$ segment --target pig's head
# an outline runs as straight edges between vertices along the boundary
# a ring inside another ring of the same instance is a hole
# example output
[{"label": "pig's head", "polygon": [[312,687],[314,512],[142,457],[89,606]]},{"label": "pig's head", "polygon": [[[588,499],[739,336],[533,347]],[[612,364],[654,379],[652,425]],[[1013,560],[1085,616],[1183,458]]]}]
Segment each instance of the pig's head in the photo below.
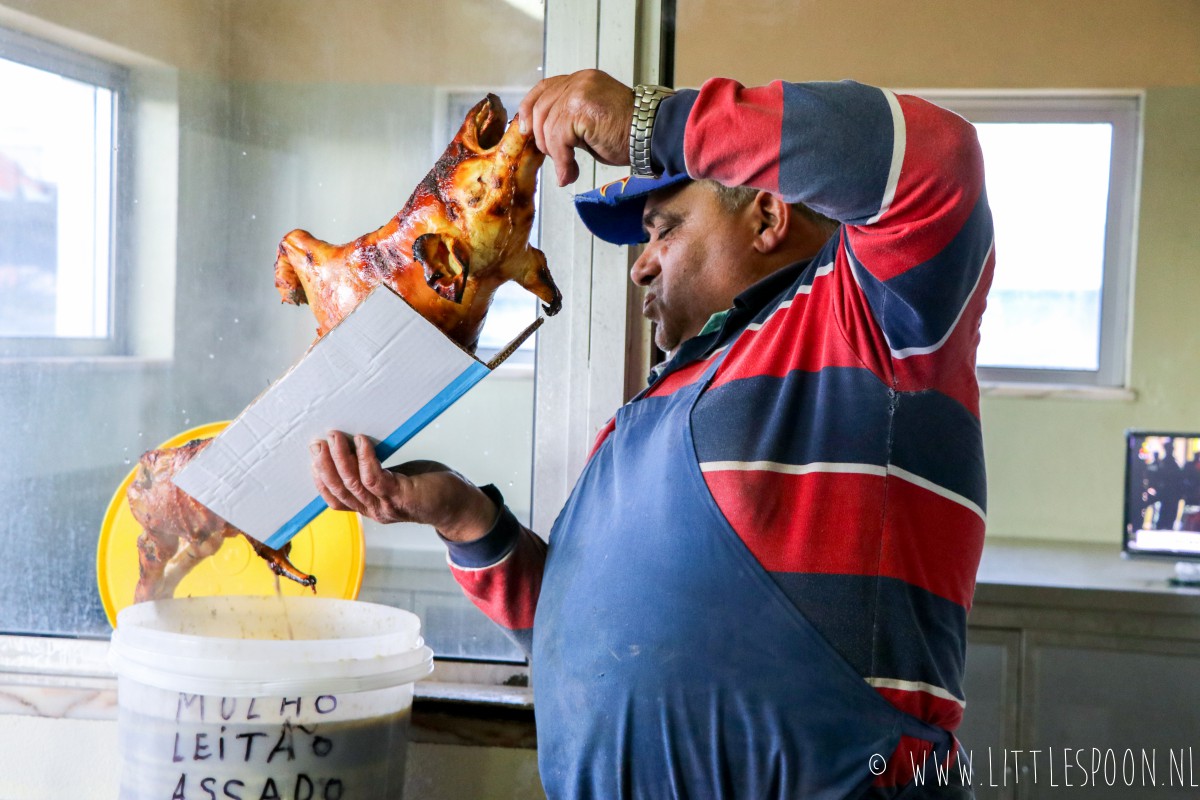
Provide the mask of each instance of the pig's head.
[{"label": "pig's head", "polygon": [[561,308],[561,296],[553,281],[541,252],[529,246],[538,170],[544,159],[531,134],[521,134],[516,118],[506,126],[506,112],[499,98],[490,94],[471,109],[455,137],[398,216],[411,241],[412,257],[423,266],[426,284],[446,301],[474,306],[481,304],[480,314],[484,313],[497,286],[513,279],[544,301],[547,314],[554,314]]}]

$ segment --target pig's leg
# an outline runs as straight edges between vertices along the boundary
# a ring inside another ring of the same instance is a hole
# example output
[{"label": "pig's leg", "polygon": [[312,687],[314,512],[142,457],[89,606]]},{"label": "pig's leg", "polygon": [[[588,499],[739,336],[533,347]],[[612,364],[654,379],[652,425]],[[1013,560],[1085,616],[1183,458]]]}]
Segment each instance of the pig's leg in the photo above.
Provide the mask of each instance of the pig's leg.
[{"label": "pig's leg", "polygon": [[524,269],[519,269],[517,281],[524,288],[534,294],[545,303],[543,309],[547,315],[556,315],[561,309],[562,297],[547,266],[544,254],[539,250],[531,247],[526,250]]},{"label": "pig's leg", "polygon": [[179,550],[180,540],[178,536],[168,531],[160,531],[144,528],[143,533],[138,538],[139,578],[134,591],[134,603],[169,598],[173,593],[175,586],[165,587],[163,579],[167,565]]},{"label": "pig's leg", "polygon": [[283,302],[297,305],[306,304],[308,300],[303,281],[297,270],[297,264],[301,272],[311,268],[313,247],[320,242],[305,231],[300,229],[289,232],[282,240],[278,248],[275,266],[275,284]]}]

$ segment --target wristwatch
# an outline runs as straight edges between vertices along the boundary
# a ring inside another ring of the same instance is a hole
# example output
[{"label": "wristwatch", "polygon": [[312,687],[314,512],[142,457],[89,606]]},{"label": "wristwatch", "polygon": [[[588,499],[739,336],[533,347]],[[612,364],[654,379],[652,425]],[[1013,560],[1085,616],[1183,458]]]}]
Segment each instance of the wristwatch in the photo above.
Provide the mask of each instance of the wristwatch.
[{"label": "wristwatch", "polygon": [[647,177],[657,177],[653,169],[650,154],[651,142],[655,118],[661,101],[676,93],[673,89],[656,85],[637,85],[634,90],[634,106],[629,143],[629,152],[632,175]]}]

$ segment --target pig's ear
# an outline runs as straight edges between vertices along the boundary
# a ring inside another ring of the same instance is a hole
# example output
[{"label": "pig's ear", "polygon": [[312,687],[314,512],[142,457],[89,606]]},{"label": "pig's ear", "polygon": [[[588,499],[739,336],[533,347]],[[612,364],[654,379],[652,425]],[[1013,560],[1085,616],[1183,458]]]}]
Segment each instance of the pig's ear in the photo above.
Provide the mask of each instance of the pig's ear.
[{"label": "pig's ear", "polygon": [[468,113],[460,130],[459,136],[467,147],[476,152],[483,152],[493,149],[501,140],[505,131],[507,120],[507,115],[504,105],[498,96],[489,93],[486,97],[474,106]]},{"label": "pig's ear", "polygon": [[465,244],[455,237],[439,233],[426,233],[415,239],[413,246],[413,255],[423,266],[427,284],[441,296],[456,303],[460,303],[469,270],[469,251]]}]

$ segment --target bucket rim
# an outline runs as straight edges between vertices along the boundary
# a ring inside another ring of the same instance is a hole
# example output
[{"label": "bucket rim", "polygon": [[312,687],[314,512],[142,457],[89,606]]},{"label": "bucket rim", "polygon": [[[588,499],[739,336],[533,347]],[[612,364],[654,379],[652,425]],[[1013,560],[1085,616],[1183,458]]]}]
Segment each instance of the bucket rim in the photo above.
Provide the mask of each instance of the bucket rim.
[{"label": "bucket rim", "polygon": [[[235,643],[239,646],[263,644],[337,643],[347,647],[359,642],[384,640],[407,636],[410,641],[420,639],[421,621],[416,614],[408,610],[377,603],[336,598],[311,597],[285,597],[279,598],[263,595],[226,595],[218,596],[175,598],[144,602],[127,607],[118,614],[119,625],[113,631],[112,638],[139,641],[163,639],[179,646],[199,640],[207,647],[218,647],[225,643]],[[201,608],[232,600],[254,604],[274,604],[282,601],[286,605],[308,604],[327,607],[353,607],[392,617],[397,629],[354,636],[340,636],[324,638],[277,639],[243,638],[172,631],[144,624],[159,617],[159,610],[167,607],[188,605]]]},{"label": "bucket rim", "polygon": [[[206,597],[173,599],[141,604],[122,610],[123,622],[112,634],[107,660],[119,677],[165,690],[227,696],[264,696],[284,692],[328,692],[367,691],[416,681],[433,672],[433,653],[420,636],[420,618],[411,612],[385,605],[328,598],[303,598],[303,602],[318,602],[328,607],[353,603],[356,608],[369,607],[386,623],[395,619],[401,630],[385,630],[367,635],[339,638],[277,639],[236,638],[158,629],[144,624],[159,619],[160,604],[189,604],[200,613],[230,597]],[[275,599],[251,596],[251,605]]]},{"label": "bucket rim", "polygon": [[[354,637],[287,639],[260,639],[211,636],[145,629],[138,629],[134,632],[114,630],[109,643],[119,643],[122,648],[146,649],[145,645],[151,641],[183,650],[192,651],[196,659],[211,660],[223,660],[217,657],[209,657],[204,653],[215,653],[230,649],[249,650],[300,652],[309,648],[335,644],[346,649],[351,649],[358,645],[365,645],[403,640],[403,646],[388,648],[387,652],[399,652],[414,648],[414,637],[405,633],[385,633]],[[415,643],[420,643],[423,639],[419,635],[415,637]]]},{"label": "bucket rim", "polygon": [[[269,677],[199,674],[161,668],[158,663],[149,663],[133,658],[115,648],[109,648],[108,660],[117,675],[119,683],[123,679],[162,690],[196,695],[234,697],[272,697],[307,693],[336,694],[371,691],[414,683],[434,672],[433,651],[425,644],[409,653],[410,658],[391,659],[389,665],[375,664],[376,668],[360,675],[316,670],[309,664],[301,670],[302,674],[279,674]],[[245,665],[239,663],[235,669],[242,671]]]}]

